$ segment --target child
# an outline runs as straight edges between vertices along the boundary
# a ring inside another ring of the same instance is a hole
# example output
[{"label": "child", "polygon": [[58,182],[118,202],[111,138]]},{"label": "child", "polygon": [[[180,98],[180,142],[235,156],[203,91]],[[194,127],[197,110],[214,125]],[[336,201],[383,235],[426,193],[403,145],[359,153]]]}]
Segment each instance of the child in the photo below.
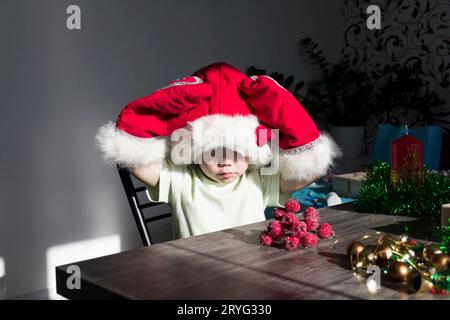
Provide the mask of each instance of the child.
[{"label": "child", "polygon": [[196,71],[192,76],[171,82],[167,86],[128,104],[122,111],[116,123],[108,123],[100,129],[97,138],[106,161],[129,168],[130,172],[147,185],[147,193],[150,201],[168,202],[172,206],[174,234],[177,239],[265,220],[264,212],[265,206],[281,206],[293,191],[304,187],[325,174],[335,158],[340,155],[339,148],[327,134],[320,133],[307,113],[292,95],[269,77],[263,76],[249,78],[237,69],[225,63],[215,63]]},{"label": "child", "polygon": [[257,170],[249,170],[249,159],[236,152],[222,148],[223,159],[216,161],[205,161],[199,164],[194,164],[186,166],[178,166],[166,160],[159,164],[142,167],[133,168],[131,172],[148,186],[147,191],[150,201],[170,203],[173,213],[174,236],[183,238],[189,236],[201,234],[265,220],[264,209],[268,206],[279,206],[287,200],[292,192],[303,187],[312,181],[307,181],[300,183],[287,183],[280,179],[279,174],[271,175],[260,175]]}]

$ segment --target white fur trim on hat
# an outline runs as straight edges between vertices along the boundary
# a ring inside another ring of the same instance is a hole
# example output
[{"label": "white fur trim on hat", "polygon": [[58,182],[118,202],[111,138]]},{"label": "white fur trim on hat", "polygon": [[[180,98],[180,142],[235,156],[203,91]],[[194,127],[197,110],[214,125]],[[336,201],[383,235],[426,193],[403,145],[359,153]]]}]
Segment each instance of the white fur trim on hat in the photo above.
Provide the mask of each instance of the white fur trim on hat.
[{"label": "white fur trim on hat", "polygon": [[325,175],[330,167],[334,166],[334,159],[342,155],[340,148],[330,136],[328,133],[322,132],[318,139],[308,144],[292,150],[280,151],[279,157],[279,162],[281,177],[285,180],[297,180],[295,181],[310,180]]},{"label": "white fur trim on hat", "polygon": [[[238,115],[230,116],[219,114],[204,116],[190,122],[183,128],[177,130],[185,130],[190,133],[190,138],[188,142],[191,149],[189,159],[197,163],[201,162],[203,153],[223,147],[230,149],[250,158],[250,163],[258,165],[263,165],[270,162],[270,147],[266,144],[260,147],[256,144],[256,128],[260,125],[255,115]],[[179,142],[179,145],[187,142]]]},{"label": "white fur trim on hat", "polygon": [[116,128],[115,123],[111,121],[99,128],[96,138],[98,148],[103,152],[103,160],[110,165],[117,164],[123,167],[133,167],[139,165],[147,165],[153,163],[160,162],[164,159],[166,152],[166,139],[162,137],[148,138],[143,138],[135,137]]}]

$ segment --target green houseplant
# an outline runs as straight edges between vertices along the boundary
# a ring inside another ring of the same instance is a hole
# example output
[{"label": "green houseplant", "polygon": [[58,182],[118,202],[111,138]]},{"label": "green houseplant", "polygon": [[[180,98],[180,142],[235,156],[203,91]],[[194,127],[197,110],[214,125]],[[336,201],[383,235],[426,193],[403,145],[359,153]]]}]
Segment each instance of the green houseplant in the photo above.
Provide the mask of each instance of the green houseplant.
[{"label": "green houseplant", "polygon": [[332,64],[326,60],[318,46],[312,39],[307,37],[300,41],[300,46],[302,50],[307,56],[311,63],[319,69],[320,73],[320,77],[312,81],[306,85],[307,92],[299,98],[312,116],[318,119],[324,120],[335,126],[365,126],[367,120],[374,110],[373,99],[369,98],[374,89],[374,84],[368,75],[364,72],[352,69],[348,63],[342,61]]}]

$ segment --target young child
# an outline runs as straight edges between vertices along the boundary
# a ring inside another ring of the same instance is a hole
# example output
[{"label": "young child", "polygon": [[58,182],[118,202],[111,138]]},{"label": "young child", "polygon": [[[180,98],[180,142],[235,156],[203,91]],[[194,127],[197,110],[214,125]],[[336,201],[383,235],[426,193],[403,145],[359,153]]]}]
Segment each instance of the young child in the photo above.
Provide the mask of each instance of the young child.
[{"label": "young child", "polygon": [[173,213],[174,236],[183,238],[189,236],[201,234],[265,220],[264,210],[268,206],[281,206],[290,196],[293,191],[303,187],[312,181],[307,181],[300,183],[290,183],[280,180],[279,174],[271,175],[260,175],[258,171],[249,169],[249,158],[224,148],[217,150],[223,153],[222,160],[182,166],[175,165],[169,160],[165,160],[160,164],[152,165],[133,168],[131,172],[148,186],[147,191],[150,201],[170,203]]},{"label": "young child", "polygon": [[115,124],[110,122],[101,128],[96,138],[107,162],[129,168],[130,172],[147,185],[147,194],[150,201],[167,202],[172,209],[174,237],[181,238],[216,231],[264,220],[264,209],[268,206],[281,206],[290,196],[292,192],[302,188],[324,175],[340,152],[333,140],[325,133],[320,133],[307,113],[294,97],[268,76],[248,77],[237,69],[222,62],[204,67],[189,77],[174,81],[149,95],[129,103],[122,111]]}]

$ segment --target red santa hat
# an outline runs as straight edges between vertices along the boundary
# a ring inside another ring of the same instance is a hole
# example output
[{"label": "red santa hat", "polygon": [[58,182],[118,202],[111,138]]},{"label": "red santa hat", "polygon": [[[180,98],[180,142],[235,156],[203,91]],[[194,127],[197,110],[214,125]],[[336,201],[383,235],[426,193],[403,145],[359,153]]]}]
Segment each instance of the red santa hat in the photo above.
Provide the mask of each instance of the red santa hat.
[{"label": "red santa hat", "polygon": [[221,62],[209,65],[195,72],[190,76],[170,82],[165,86],[146,96],[131,102],[123,108],[116,122],[109,122],[100,128],[96,138],[100,149],[106,162],[126,167],[130,167],[158,162],[168,157],[173,157],[175,151],[189,152],[183,155],[184,164],[198,161],[204,153],[220,147],[226,147],[250,158],[251,163],[262,165],[268,164],[273,156],[268,142],[271,137],[270,129],[279,129],[279,162],[282,177],[287,180],[296,180],[307,179],[324,174],[332,164],[334,158],[340,155],[340,150],[328,134],[320,133],[310,117],[293,95],[268,76],[248,77],[239,70],[225,63]]}]

